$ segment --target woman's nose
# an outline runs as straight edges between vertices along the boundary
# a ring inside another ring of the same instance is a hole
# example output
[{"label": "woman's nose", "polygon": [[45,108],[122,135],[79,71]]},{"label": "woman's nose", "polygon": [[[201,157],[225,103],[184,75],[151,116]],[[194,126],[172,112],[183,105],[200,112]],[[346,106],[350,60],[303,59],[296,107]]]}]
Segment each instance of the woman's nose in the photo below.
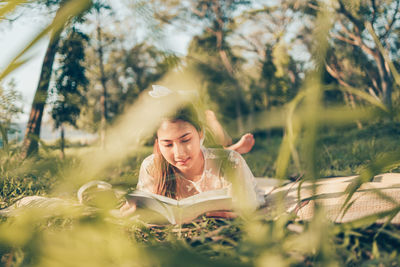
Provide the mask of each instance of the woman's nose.
[{"label": "woman's nose", "polygon": [[185,156],[185,150],[183,146],[179,144],[175,144],[174,147],[174,154],[175,158],[180,158]]}]

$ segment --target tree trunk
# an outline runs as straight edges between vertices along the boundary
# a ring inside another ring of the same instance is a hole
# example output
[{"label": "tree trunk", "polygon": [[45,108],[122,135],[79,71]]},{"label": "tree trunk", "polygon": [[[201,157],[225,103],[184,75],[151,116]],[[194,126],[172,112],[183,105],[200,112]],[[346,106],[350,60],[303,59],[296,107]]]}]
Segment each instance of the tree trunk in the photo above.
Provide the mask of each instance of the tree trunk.
[{"label": "tree trunk", "polygon": [[61,125],[60,140],[60,149],[61,153],[60,155],[61,159],[64,159],[65,157],[65,129],[63,125]]},{"label": "tree trunk", "polygon": [[0,130],[3,142],[3,148],[7,153],[8,151],[8,142],[7,127],[0,124]]},{"label": "tree trunk", "polygon": [[379,53],[379,60],[377,60],[378,67],[380,76],[380,80],[381,85],[383,102],[386,107],[390,110],[392,107],[392,87],[393,83],[391,78],[390,71],[381,53]]},{"label": "tree trunk", "polygon": [[38,142],[40,135],[41,124],[45,103],[47,98],[50,81],[52,72],[52,68],[60,37],[62,30],[58,30],[60,31],[53,32],[48,46],[42,66],[41,72],[37,89],[34,98],[32,105],[28,123],[26,128],[22,150],[21,155],[23,159],[38,152]]},{"label": "tree trunk", "polygon": [[100,79],[103,90],[102,94],[100,98],[101,112],[100,138],[101,142],[101,146],[104,150],[105,146],[106,131],[107,109],[107,95],[106,78],[104,69],[103,58],[103,48],[101,32],[101,28],[99,24],[97,26],[97,33],[99,45],[98,50],[99,61],[100,73],[101,76]]}]

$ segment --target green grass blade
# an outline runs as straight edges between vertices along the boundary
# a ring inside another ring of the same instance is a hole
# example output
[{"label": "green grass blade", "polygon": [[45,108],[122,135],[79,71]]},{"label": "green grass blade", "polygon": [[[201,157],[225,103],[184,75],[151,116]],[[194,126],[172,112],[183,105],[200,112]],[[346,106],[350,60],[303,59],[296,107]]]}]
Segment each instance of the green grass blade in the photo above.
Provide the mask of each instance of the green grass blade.
[{"label": "green grass blade", "polygon": [[6,14],[13,12],[17,7],[23,4],[30,2],[31,1],[23,0],[15,0],[11,1],[7,1],[9,2],[1,8],[0,9],[0,21],[4,18]]},{"label": "green grass blade", "polygon": [[51,24],[49,25],[36,36],[11,62],[7,67],[0,75],[0,80],[4,79],[6,76],[16,69],[17,63],[20,59],[22,57],[36,44],[49,33],[54,32],[60,31],[71,18],[80,14],[89,8],[91,4],[91,0],[74,0],[69,2],[61,7],[56,16],[53,20]]}]

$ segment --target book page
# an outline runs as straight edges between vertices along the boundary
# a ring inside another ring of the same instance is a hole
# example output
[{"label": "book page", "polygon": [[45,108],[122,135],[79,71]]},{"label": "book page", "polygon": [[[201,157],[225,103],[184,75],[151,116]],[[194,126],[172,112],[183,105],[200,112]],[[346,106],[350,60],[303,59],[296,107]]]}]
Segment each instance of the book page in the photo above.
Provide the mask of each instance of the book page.
[{"label": "book page", "polygon": [[173,210],[176,222],[179,223],[185,223],[190,221],[207,212],[225,210],[233,210],[232,198],[228,196],[217,196],[211,199],[206,199],[202,201],[193,203],[194,204],[182,205],[176,207],[175,206]]},{"label": "book page", "polygon": [[184,199],[178,200],[155,194],[142,191],[136,191],[128,195],[127,197],[135,200],[139,209],[143,208],[154,211],[166,218],[169,222],[173,224],[185,222],[188,222],[209,211],[226,210],[232,210],[232,199],[228,194],[228,189],[222,189],[220,190],[214,190],[200,193]]},{"label": "book page", "polygon": [[152,193],[147,192],[145,191],[135,190],[135,191],[129,194],[128,193],[128,198],[131,197],[136,197],[134,198],[143,197],[156,199],[165,203],[167,203],[171,205],[178,205],[178,201],[174,199],[164,196]]},{"label": "book page", "polygon": [[180,206],[185,206],[192,205],[209,200],[221,199],[226,198],[232,198],[228,195],[228,191],[226,188],[218,190],[213,190],[199,193],[195,195],[177,201],[177,205]]},{"label": "book page", "polygon": [[[154,223],[161,223],[167,221],[173,224],[177,223],[176,222],[174,217],[174,213],[172,209],[175,205],[162,201],[159,199],[154,197],[155,194],[147,194],[147,192],[141,192],[135,192],[127,196],[128,199],[133,199],[136,203],[137,209],[134,214],[138,214],[140,213],[142,217],[144,217],[146,221]],[[153,211],[164,217],[164,221],[159,215],[158,217],[157,214],[153,214],[145,211],[147,210],[145,209]],[[168,199],[170,198],[164,197]],[[175,204],[177,203],[171,202]],[[174,199],[169,199],[172,200]]]}]

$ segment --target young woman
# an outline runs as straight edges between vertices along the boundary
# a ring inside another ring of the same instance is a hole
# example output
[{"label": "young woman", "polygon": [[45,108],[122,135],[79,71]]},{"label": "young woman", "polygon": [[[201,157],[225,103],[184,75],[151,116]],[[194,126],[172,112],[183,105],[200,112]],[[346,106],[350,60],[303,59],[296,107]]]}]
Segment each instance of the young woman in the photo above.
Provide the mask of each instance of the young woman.
[{"label": "young woman", "polygon": [[[189,104],[177,110],[173,115],[163,119],[157,130],[154,143],[153,154],[147,157],[141,165],[137,189],[177,199],[185,198],[202,192],[226,188],[232,196],[235,206],[242,210],[253,210],[259,205],[263,203],[263,197],[257,191],[252,173],[244,160],[238,152],[222,148],[207,148],[202,145],[205,134],[197,113],[193,105]],[[128,215],[134,212],[136,208],[135,203],[127,202],[120,210],[123,215]],[[230,217],[236,216],[231,212],[227,211],[209,213],[213,216]]]}]

